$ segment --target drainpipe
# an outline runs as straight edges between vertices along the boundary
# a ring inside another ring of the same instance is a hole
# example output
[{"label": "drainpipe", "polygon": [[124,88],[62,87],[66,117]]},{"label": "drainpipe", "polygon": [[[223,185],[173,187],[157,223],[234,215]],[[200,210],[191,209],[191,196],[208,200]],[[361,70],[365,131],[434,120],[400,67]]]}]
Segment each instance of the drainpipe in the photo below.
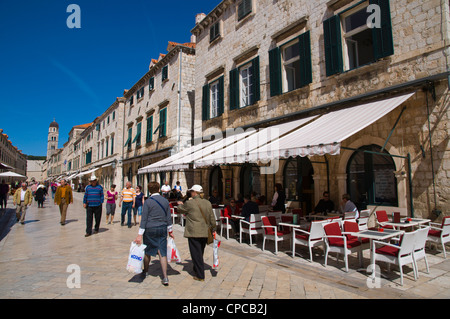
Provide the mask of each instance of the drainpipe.
[{"label": "drainpipe", "polygon": [[180,47],[179,55],[178,60],[179,58],[179,77],[178,82],[179,80],[178,87],[178,118],[177,137],[177,152],[180,152],[181,146],[181,100],[182,80],[182,48]]},{"label": "drainpipe", "polygon": [[[446,58],[447,73],[448,72],[450,71],[450,21],[449,17],[450,13],[450,5],[448,1],[446,0],[441,0],[441,25],[442,38],[444,42],[444,49],[443,53]],[[447,78],[448,80],[448,87],[450,91],[450,76],[449,74]]]}]

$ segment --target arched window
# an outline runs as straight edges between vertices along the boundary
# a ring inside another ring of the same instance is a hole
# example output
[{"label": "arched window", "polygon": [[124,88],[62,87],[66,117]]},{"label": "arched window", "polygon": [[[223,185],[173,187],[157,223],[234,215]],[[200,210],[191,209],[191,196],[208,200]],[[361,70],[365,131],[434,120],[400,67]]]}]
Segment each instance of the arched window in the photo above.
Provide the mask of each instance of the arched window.
[{"label": "arched window", "polygon": [[347,188],[349,194],[359,209],[365,209],[367,205],[398,206],[397,183],[394,172],[396,170],[394,161],[387,151],[381,152],[381,147],[374,145],[360,147],[351,157],[347,166]]},{"label": "arched window", "polygon": [[240,192],[243,196],[251,194],[252,192],[256,192],[257,194],[261,195],[261,187],[260,170],[257,166],[250,164],[246,164],[241,168],[240,177]]},{"label": "arched window", "polygon": [[294,158],[290,157],[285,163],[283,175],[284,187],[286,194],[286,200],[293,201],[298,201],[303,203],[300,207],[309,212],[314,208],[314,182],[313,177],[314,171],[311,163],[309,159],[305,157],[298,157]]},{"label": "arched window", "polygon": [[222,175],[222,171],[220,167],[216,166],[211,170],[209,178],[209,196],[211,196],[212,195],[214,190],[218,190],[218,195],[223,202],[223,184],[222,180],[223,176]]}]

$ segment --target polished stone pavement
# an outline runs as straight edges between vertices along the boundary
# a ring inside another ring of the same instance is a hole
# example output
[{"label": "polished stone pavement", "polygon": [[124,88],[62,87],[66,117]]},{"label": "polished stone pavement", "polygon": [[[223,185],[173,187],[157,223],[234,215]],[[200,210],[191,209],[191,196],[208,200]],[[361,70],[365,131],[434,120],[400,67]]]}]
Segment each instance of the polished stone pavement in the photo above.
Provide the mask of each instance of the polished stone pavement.
[{"label": "polished stone pavement", "polygon": [[[0,213],[0,298],[31,298],[54,299],[91,298],[112,299],[138,298],[223,299],[371,299],[450,298],[450,259],[444,259],[441,248],[428,250],[430,273],[426,274],[424,261],[419,262],[419,279],[415,282],[411,265],[404,266],[404,286],[400,286],[399,268],[391,265],[391,272],[382,264],[379,288],[374,288],[367,284],[367,275],[365,271],[358,271],[358,263],[356,255],[349,256],[350,268],[348,274],[344,270],[344,261],[331,254],[328,266],[324,268],[324,256],[321,248],[314,249],[314,262],[310,263],[307,249],[297,245],[298,256],[291,257],[289,243],[283,243],[277,256],[273,253],[274,245],[269,241],[266,245],[266,251],[261,250],[262,239],[259,235],[256,245],[241,244],[234,239],[223,239],[219,252],[220,264],[217,269],[212,269],[212,246],[205,249],[206,277],[204,283],[192,279],[192,268],[187,241],[183,236],[183,229],[180,224],[174,226],[175,240],[182,258],[179,264],[171,263],[169,267],[170,286],[166,287],[161,285],[159,260],[152,260],[148,277],[143,282],[125,270],[130,244],[137,234],[138,226],[129,228],[120,226],[120,208],[116,209],[114,225],[106,225],[104,209],[99,233],[85,238],[85,211],[82,207],[82,193],[74,193],[75,201],[68,209],[66,226],[59,225],[59,209],[47,199],[44,208],[38,208],[35,201],[28,211],[25,224],[16,223],[11,198],[7,210]],[[369,265],[369,252],[364,252],[364,267]]]}]

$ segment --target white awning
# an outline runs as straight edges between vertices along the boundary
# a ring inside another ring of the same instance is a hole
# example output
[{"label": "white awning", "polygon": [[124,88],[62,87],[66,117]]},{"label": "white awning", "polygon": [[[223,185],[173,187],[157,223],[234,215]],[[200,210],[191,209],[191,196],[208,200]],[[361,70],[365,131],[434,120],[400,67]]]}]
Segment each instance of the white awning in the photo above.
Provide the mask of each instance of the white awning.
[{"label": "white awning", "polygon": [[190,153],[189,154],[178,159],[171,163],[173,165],[186,164],[193,163],[195,168],[197,162],[201,162],[201,159],[213,153],[237,142],[251,135],[256,133],[256,129],[249,129],[245,131],[241,128],[235,130],[233,129],[227,130],[224,138],[217,139],[217,143],[213,141],[205,147],[199,149],[198,151]]},{"label": "white awning", "polygon": [[73,177],[80,177],[85,175],[90,174],[97,170],[99,168],[95,168],[87,171],[81,172],[75,176]]},{"label": "white awning", "polygon": [[306,118],[297,120],[260,129],[254,134],[249,135],[243,139],[234,143],[229,144],[224,148],[218,148],[211,154],[204,157],[195,163],[195,167],[200,167],[224,164],[245,163],[248,159],[248,153],[253,150],[270,142],[275,143],[276,140],[288,133],[309,123],[319,116],[313,116]]},{"label": "white awning", "polygon": [[198,151],[218,141],[206,141],[208,142],[203,142],[192,146],[185,149],[180,152],[166,158],[157,162],[139,169],[137,174],[142,174],[156,172],[177,170],[181,169],[185,169],[189,167],[188,163],[185,163],[173,165],[173,162]]},{"label": "white awning", "polygon": [[287,158],[291,156],[308,156],[329,154],[336,155],[340,153],[341,142],[370,125],[390,112],[407,100],[415,93],[412,93],[391,98],[368,103],[332,112],[325,114],[308,124],[296,130],[277,140],[275,145],[270,143],[260,147],[250,152],[247,159],[251,162],[261,161],[266,162],[272,159],[283,158]]}]

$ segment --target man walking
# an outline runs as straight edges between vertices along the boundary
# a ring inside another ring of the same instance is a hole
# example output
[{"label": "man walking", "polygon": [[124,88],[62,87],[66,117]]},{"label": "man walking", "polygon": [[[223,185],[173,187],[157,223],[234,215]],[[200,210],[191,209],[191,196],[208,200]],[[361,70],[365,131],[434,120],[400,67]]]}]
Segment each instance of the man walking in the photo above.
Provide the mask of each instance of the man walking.
[{"label": "man walking", "polygon": [[136,192],[135,191],[131,186],[131,182],[127,180],[126,187],[122,190],[121,199],[119,203],[119,207],[121,207],[122,205],[121,217],[121,225],[124,226],[125,213],[126,215],[127,213],[127,222],[128,228],[131,228],[131,212],[135,205]]},{"label": "man walking", "polygon": [[211,203],[201,197],[203,193],[203,188],[199,185],[194,185],[189,190],[191,193],[192,199],[187,201],[184,203],[180,201],[178,202],[177,213],[186,215],[186,225],[184,235],[188,240],[189,248],[194,268],[193,266],[195,275],[192,279],[199,281],[204,281],[205,277],[204,272],[204,260],[203,256],[205,247],[207,243],[209,227],[213,228],[215,233],[216,224],[215,217],[213,212]]},{"label": "man walking", "polygon": [[55,205],[59,205],[60,213],[61,217],[60,222],[61,225],[65,225],[67,209],[69,204],[73,203],[73,199],[72,188],[67,184],[66,183],[65,179],[61,179],[61,184],[56,190],[54,199]]},{"label": "man walking", "polygon": [[90,179],[90,184],[85,188],[85,192],[83,200],[83,205],[86,209],[86,232],[85,237],[92,235],[92,230],[93,218],[95,217],[94,233],[98,233],[100,225],[102,210],[102,206],[104,199],[104,194],[103,187],[98,184],[96,176],[92,175]]},{"label": "man walking", "polygon": [[14,205],[16,205],[16,213],[17,221],[21,220],[20,221],[21,224],[24,224],[25,217],[27,208],[27,206],[31,206],[33,198],[32,195],[31,191],[27,188],[27,183],[22,181],[21,188],[16,190],[14,194],[13,201]]}]

